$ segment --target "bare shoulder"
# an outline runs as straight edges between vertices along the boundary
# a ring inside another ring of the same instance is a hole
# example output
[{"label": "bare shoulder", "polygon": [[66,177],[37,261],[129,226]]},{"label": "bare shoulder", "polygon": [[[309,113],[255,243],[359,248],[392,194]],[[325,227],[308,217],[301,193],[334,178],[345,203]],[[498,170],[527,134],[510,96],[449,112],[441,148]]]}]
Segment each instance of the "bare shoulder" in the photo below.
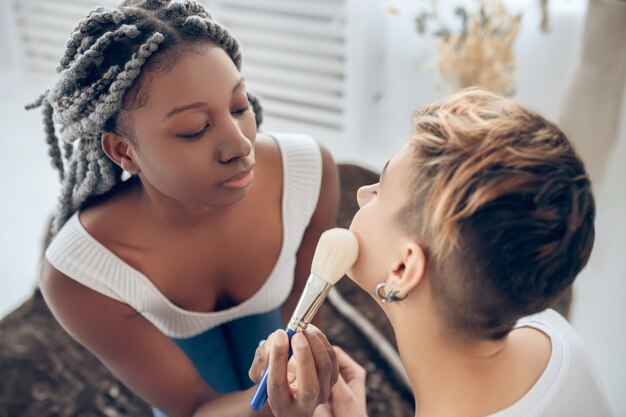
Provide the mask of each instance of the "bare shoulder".
[{"label": "bare shoulder", "polygon": [[124,234],[119,233],[120,229],[128,231],[132,225],[136,223],[134,220],[138,215],[137,210],[137,204],[134,204],[136,191],[139,187],[139,178],[132,178],[119,185],[116,189],[91,204],[80,212],[80,222],[85,229],[100,242],[107,246],[109,242],[117,242]]},{"label": "bare shoulder", "polygon": [[262,163],[263,165],[274,169],[280,171],[281,163],[281,153],[280,148],[276,140],[272,136],[261,133],[256,137],[255,152],[258,163]]},{"label": "bare shoulder", "polygon": [[61,325],[73,338],[96,354],[101,353],[99,347],[110,343],[99,338],[98,332],[93,330],[99,328],[106,328],[117,324],[120,318],[133,316],[135,312],[129,306],[98,293],[86,287],[58,270],[44,258],[41,266],[39,285],[44,298],[53,315]]},{"label": "bare shoulder", "polygon": [[59,323],[74,339],[102,361],[104,365],[126,385],[147,402],[172,415],[191,415],[200,402],[215,396],[214,392],[205,384],[193,365],[176,346],[170,341],[152,324],[128,305],[93,291],[63,274],[44,259],[41,272],[40,287],[45,300],[51,311]]},{"label": "bare shoulder", "polygon": [[511,334],[510,338],[513,343],[516,343],[521,355],[527,360],[528,369],[534,369],[536,374],[541,374],[547,365],[550,359],[552,351],[552,344],[550,336],[537,328],[523,326],[514,330]]},{"label": "bare shoulder", "polygon": [[524,326],[517,328],[511,332],[509,336],[508,347],[509,351],[506,371],[501,379],[502,385],[507,387],[507,391],[510,395],[505,405],[509,405],[523,396],[535,385],[549,364],[552,352],[552,345],[550,336],[536,328]]},{"label": "bare shoulder", "polygon": [[133,309],[124,304],[91,290],[58,270],[44,257],[40,273],[39,286],[46,302],[57,319],[72,336],[76,337],[76,331],[80,332],[81,328],[85,325],[89,325],[91,321],[89,316],[81,313],[94,308],[100,311],[110,311],[114,314],[103,316],[115,317],[117,312],[122,317],[135,314]]}]

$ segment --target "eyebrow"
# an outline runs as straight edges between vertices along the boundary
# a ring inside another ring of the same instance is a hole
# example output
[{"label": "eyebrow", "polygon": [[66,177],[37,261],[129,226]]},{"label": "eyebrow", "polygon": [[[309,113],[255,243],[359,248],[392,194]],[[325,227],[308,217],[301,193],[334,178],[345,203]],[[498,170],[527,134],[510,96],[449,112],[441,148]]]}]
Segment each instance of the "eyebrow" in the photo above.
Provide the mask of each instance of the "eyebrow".
[{"label": "eyebrow", "polygon": [[379,184],[381,184],[383,176],[385,173],[387,169],[390,162],[390,160],[388,160],[385,164],[379,178]]},{"label": "eyebrow", "polygon": [[[205,102],[195,102],[190,104],[184,105],[171,109],[164,118],[164,120],[174,115],[189,110],[205,106],[208,104]],[[234,86],[231,91],[231,95],[235,93],[243,84],[245,80],[241,76]]]}]

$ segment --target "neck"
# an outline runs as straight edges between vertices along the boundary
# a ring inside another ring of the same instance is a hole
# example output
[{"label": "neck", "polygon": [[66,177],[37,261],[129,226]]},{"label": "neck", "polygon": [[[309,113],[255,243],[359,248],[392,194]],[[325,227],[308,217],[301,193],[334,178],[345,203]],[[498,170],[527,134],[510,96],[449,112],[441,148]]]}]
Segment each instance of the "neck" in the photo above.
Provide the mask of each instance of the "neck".
[{"label": "neck", "polygon": [[135,197],[138,203],[145,211],[151,219],[161,224],[174,227],[179,230],[190,228],[194,228],[206,224],[213,224],[217,221],[221,221],[227,215],[232,211],[233,206],[220,207],[216,206],[208,206],[190,203],[186,203],[167,196],[160,192],[150,184],[145,182],[140,179],[136,179],[139,184]]},{"label": "neck", "polygon": [[[499,378],[501,377],[503,360],[507,353],[507,340],[470,342],[448,336],[431,306],[413,302],[401,305],[404,301],[396,305],[390,304],[387,308],[387,312],[395,331],[401,358],[412,386],[416,404],[416,416],[427,416],[431,417],[452,415],[481,416],[497,411],[502,408],[502,398],[494,398],[494,392],[498,391]],[[410,309],[415,305],[419,307]]]}]

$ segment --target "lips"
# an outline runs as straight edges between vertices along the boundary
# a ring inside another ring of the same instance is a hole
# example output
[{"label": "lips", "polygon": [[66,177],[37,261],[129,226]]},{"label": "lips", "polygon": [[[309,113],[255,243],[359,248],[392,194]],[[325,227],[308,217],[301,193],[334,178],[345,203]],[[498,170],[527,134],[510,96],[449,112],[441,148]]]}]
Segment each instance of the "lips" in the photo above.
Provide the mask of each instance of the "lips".
[{"label": "lips", "polygon": [[233,190],[237,190],[245,188],[251,184],[254,176],[254,172],[252,168],[242,172],[221,183],[225,187]]}]

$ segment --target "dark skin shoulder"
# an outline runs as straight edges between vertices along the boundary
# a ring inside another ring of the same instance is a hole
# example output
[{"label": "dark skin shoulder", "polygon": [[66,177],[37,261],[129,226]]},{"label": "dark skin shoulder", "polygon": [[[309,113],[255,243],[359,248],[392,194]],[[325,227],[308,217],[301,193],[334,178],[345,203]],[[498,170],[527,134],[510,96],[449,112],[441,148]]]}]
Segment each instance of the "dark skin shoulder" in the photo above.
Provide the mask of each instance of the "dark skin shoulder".
[{"label": "dark skin shoulder", "polygon": [[102,361],[109,370],[143,399],[172,416],[191,416],[202,403],[214,397],[215,393],[206,385],[182,351],[149,322],[128,305],[116,301],[92,290],[67,277],[52,266],[44,259],[41,271],[40,287],[46,301],[52,312],[64,329],[76,340]]},{"label": "dark skin shoulder", "polygon": [[[88,232],[116,255],[149,278],[174,304],[191,311],[213,311],[240,303],[254,294],[267,278],[279,254],[282,244],[282,165],[279,147],[271,138],[259,136],[256,144],[257,164],[254,184],[246,198],[211,221],[184,230],[158,222],[141,208],[141,184],[129,182],[111,195],[81,212],[80,221]],[[171,416],[207,415],[244,416],[251,413],[247,404],[253,390],[248,390],[219,396],[205,384],[193,365],[177,346],[131,307],[89,289],[59,272],[44,259],[42,266],[40,285],[45,298],[54,315],[71,336],[92,352],[123,382],[145,400]],[[321,233],[334,225],[337,211],[339,189],[337,171],[328,151],[322,148],[323,176],[319,201],[298,252],[294,288],[284,307],[284,317],[290,315],[307,279],[314,250]],[[261,415],[272,415],[266,406]]]}]

